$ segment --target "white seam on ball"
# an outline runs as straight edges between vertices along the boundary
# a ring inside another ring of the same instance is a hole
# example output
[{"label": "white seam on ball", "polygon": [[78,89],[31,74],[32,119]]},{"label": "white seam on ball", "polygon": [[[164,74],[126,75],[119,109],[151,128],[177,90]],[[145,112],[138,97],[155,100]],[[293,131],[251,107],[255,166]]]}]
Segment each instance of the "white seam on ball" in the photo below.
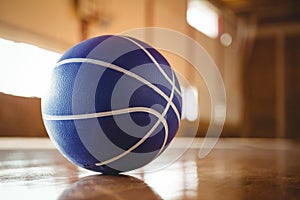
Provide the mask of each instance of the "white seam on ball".
[{"label": "white seam on ball", "polygon": [[[175,84],[167,75],[155,58],[152,56],[150,52],[137,42],[128,37],[120,35],[117,36],[125,39],[126,39],[131,42],[138,46],[138,47],[144,51],[151,60],[156,66],[163,75],[171,85]],[[181,93],[179,89],[174,85],[175,86],[175,90],[181,98]]]},{"label": "white seam on ball", "polygon": [[157,111],[151,108],[145,107],[132,107],[130,108],[126,108],[117,110],[100,112],[94,113],[81,114],[69,115],[52,115],[44,114],[43,112],[42,116],[44,120],[54,121],[65,120],[73,120],[88,119],[101,117],[105,117],[110,116],[123,114],[127,113],[138,112],[145,112],[155,115],[153,116],[157,116]]},{"label": "white seam on ball", "polygon": [[[174,96],[174,88],[176,87],[172,87],[172,90],[170,95],[169,100],[162,114],[160,115],[164,118],[168,111],[171,104],[172,100]],[[156,156],[160,155],[160,154],[164,148],[166,144],[168,137],[168,135],[166,135],[166,138],[165,136],[163,144],[160,149],[160,150]],[[171,71],[172,73],[172,83],[175,84],[175,79],[173,71]]]}]

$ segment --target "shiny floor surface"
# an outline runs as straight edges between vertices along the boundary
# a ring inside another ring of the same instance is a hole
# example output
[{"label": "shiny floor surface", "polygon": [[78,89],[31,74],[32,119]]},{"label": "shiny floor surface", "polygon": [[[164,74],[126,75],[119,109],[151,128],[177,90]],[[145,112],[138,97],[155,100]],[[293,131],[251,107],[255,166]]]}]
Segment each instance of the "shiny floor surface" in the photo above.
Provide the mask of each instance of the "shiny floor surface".
[{"label": "shiny floor surface", "polygon": [[190,147],[185,139],[178,138],[166,154],[161,157],[159,162],[150,167],[152,171],[148,168],[140,169],[136,171],[117,176],[102,175],[78,168],[65,159],[52,145],[48,139],[1,138],[0,143],[0,199],[44,199],[103,199],[114,200],[141,199],[145,200],[158,199],[178,199],[182,200],[189,199],[228,199],[232,200],[253,199],[275,200],[279,199],[300,200],[300,143],[281,139],[221,139],[210,154],[201,160],[198,155],[202,139],[197,139]]}]

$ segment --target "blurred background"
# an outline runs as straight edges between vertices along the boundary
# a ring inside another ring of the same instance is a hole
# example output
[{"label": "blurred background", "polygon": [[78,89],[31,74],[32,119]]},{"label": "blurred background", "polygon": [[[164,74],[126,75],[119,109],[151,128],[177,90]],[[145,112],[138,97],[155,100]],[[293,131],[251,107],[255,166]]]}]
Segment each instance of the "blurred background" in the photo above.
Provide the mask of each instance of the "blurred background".
[{"label": "blurred background", "polygon": [[[166,28],[178,31],[192,38],[205,48],[217,65],[223,79],[227,95],[227,113],[222,137],[257,137],[280,138],[300,138],[300,59],[300,1],[296,0],[25,0],[0,0],[0,136],[37,137],[47,137],[41,116],[41,97],[51,71],[60,55],[72,46],[85,39],[104,34],[115,34],[135,28],[148,27],[157,27]],[[185,131],[179,133],[180,136],[189,136],[188,128],[199,124],[197,136],[204,136],[210,121],[211,111],[211,104],[208,91],[202,77],[198,75],[190,64],[181,58],[168,52],[162,52],[177,72],[181,74],[189,80],[190,85],[183,86],[186,109],[182,124]],[[155,36],[148,35],[151,39],[155,41]],[[192,55],[193,49],[187,49]]]}]

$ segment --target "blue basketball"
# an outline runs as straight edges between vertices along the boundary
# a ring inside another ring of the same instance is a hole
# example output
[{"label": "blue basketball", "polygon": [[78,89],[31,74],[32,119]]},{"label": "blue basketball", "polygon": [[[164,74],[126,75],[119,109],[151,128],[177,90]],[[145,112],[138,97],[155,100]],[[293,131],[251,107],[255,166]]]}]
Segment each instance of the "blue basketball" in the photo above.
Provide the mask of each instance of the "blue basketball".
[{"label": "blue basketball", "polygon": [[119,35],[105,35],[86,40],[69,49],[60,59],[53,70],[49,89],[47,93],[42,99],[42,113],[45,126],[49,136],[63,155],[72,162],[81,167],[106,174],[111,174],[134,170],[147,164],[153,160],[165,150],[177,132],[180,123],[182,102],[180,87],[174,72],[167,61],[156,49],[141,41],[131,37]]}]

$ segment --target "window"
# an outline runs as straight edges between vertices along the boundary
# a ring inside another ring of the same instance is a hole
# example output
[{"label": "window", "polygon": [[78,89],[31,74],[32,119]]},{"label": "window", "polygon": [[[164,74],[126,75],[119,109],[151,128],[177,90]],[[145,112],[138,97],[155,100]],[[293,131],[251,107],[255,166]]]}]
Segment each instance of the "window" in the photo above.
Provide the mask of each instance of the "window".
[{"label": "window", "polygon": [[186,119],[187,120],[192,122],[197,120],[199,112],[198,107],[198,89],[192,86],[187,86],[189,87],[181,87],[182,97],[182,120]]},{"label": "window", "polygon": [[23,43],[19,43],[7,40],[0,38],[0,52],[1,56],[0,73],[0,92],[19,96],[30,97],[41,97],[45,89],[48,80],[49,80],[52,69],[61,55],[55,52],[43,49],[33,45]]},{"label": "window", "polygon": [[204,0],[189,0],[187,9],[186,18],[189,25],[190,25],[199,31],[211,38],[215,38],[218,37],[219,33],[220,21],[219,15],[217,14],[216,10],[208,1]]}]

